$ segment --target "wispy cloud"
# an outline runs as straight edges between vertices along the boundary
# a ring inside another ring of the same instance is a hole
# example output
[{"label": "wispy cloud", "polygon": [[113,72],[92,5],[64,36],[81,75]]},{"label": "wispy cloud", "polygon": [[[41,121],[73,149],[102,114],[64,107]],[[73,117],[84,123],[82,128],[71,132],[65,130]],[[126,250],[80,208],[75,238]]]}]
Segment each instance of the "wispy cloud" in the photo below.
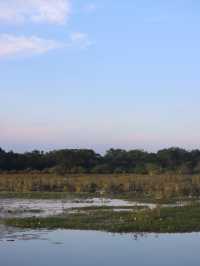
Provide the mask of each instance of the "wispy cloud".
[{"label": "wispy cloud", "polygon": [[90,4],[86,4],[84,7],[84,9],[85,11],[91,13],[89,12],[94,12],[97,8],[97,6],[93,3],[88,3]]},{"label": "wispy cloud", "polygon": [[87,48],[92,45],[94,44],[89,40],[89,38],[88,34],[80,32],[75,32],[70,35],[70,45],[73,46],[78,46],[78,47],[83,49]]},{"label": "wispy cloud", "polygon": [[77,49],[83,49],[87,48],[93,44],[89,39],[88,35],[84,33],[78,32],[74,32],[76,33],[72,33],[66,41],[59,41],[50,39],[46,39],[36,36],[19,36],[8,34],[1,34],[0,37],[0,59],[2,58],[24,56],[30,56],[39,54],[43,54],[49,52],[49,51],[61,48],[69,49],[73,47]]},{"label": "wispy cloud", "polygon": [[[67,20],[71,12],[71,0],[8,0],[2,1],[0,0],[0,22],[19,23],[25,23],[29,22],[40,23],[64,24]],[[59,41],[52,39],[47,39],[39,37],[34,34],[33,36],[25,36],[23,35],[19,36],[12,34],[0,34],[0,58],[18,56],[31,55],[38,54],[42,54],[54,49],[61,48],[67,48],[74,47],[80,49],[89,47],[92,43],[89,39],[88,35],[84,33],[80,32],[75,32],[66,37],[66,41]],[[92,4],[87,7],[91,10],[95,8]]]},{"label": "wispy cloud", "polygon": [[7,0],[3,1],[0,1],[0,21],[13,23],[29,21],[39,23],[39,22],[52,23],[61,24],[66,22],[70,14],[70,0]]},{"label": "wispy cloud", "polygon": [[48,51],[56,49],[62,46],[62,43],[53,40],[45,39],[34,36],[29,37],[21,36],[17,36],[5,34],[1,34],[3,35],[0,35],[0,58],[15,56],[24,56],[38,54],[42,54],[48,52]]}]

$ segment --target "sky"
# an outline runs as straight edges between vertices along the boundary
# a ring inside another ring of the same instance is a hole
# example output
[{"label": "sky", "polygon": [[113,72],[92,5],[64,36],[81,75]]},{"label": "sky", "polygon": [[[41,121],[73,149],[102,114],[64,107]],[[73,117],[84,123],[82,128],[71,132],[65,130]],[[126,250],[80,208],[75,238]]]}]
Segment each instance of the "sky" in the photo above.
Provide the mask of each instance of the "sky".
[{"label": "sky", "polygon": [[196,0],[114,0],[0,0],[0,148],[22,152],[36,149],[45,150],[65,148],[90,148],[102,153],[110,148],[139,149],[154,151],[173,146],[178,146],[188,149],[200,148],[200,77],[199,73],[200,61],[200,2]]}]

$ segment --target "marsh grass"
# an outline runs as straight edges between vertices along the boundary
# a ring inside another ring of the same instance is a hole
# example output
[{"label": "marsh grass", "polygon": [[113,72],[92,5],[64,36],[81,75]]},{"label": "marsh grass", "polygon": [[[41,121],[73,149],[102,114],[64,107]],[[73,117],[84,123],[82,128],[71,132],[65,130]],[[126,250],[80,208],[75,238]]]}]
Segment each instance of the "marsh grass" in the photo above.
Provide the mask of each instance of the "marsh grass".
[{"label": "marsh grass", "polygon": [[62,175],[29,172],[12,174],[6,173],[0,174],[0,197],[10,197],[33,198],[63,198],[77,196],[75,197],[106,196],[125,199],[160,202],[168,202],[181,199],[182,200],[190,198],[198,198],[200,195],[200,175],[185,175],[167,174],[151,176],[146,175],[124,174],[101,175],[97,174],[82,174],[62,176]]},{"label": "marsh grass", "polygon": [[189,232],[196,232],[200,231],[200,204],[192,204],[194,205],[172,208],[161,208],[159,207],[153,210],[147,209],[136,210],[121,212],[115,212],[110,209],[89,209],[84,213],[80,212],[80,213],[69,214],[65,216],[42,218],[8,219],[4,221],[6,225],[24,228],[38,229],[42,228],[55,229],[57,228],[66,229],[96,230],[121,233],[124,232],[149,232],[166,233]]}]

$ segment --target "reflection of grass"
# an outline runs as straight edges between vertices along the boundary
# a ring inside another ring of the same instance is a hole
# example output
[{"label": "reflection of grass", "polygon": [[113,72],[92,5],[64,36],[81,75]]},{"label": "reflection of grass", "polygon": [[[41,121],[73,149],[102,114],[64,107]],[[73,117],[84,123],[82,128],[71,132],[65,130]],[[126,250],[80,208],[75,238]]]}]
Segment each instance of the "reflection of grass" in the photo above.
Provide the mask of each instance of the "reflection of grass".
[{"label": "reflection of grass", "polygon": [[13,219],[9,219],[4,222],[8,225],[24,228],[46,228],[53,229],[57,228],[70,229],[99,230],[113,232],[161,232],[163,233],[200,231],[200,205],[194,205],[190,206],[171,208],[158,208],[154,210],[140,210],[120,212],[115,212],[111,210],[99,209],[93,210],[95,209],[88,210],[84,213],[79,213],[69,214],[65,216],[44,218],[35,218]]},{"label": "reflection of grass", "polygon": [[108,210],[122,210],[120,209],[134,211],[138,210],[142,210],[149,207],[144,206],[130,206],[124,205],[126,206],[95,206],[81,207],[77,207],[71,208],[68,210],[84,211],[94,211],[101,210],[99,211]]},{"label": "reflection of grass", "polygon": [[30,213],[34,213],[32,214],[36,213],[34,214],[40,213],[44,212],[43,211],[39,209],[15,209],[11,210],[7,210],[7,213],[12,214],[17,214]]}]

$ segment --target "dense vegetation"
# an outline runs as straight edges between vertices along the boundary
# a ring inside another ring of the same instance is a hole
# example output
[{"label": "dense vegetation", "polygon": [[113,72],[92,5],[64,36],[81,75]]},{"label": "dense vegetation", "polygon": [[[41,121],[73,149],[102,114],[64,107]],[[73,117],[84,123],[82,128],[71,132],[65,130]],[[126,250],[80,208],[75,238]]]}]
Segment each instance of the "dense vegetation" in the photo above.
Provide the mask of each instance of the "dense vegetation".
[{"label": "dense vegetation", "polygon": [[192,206],[188,206],[172,208],[157,208],[153,210],[148,209],[127,211],[123,212],[116,212],[109,209],[98,209],[90,210],[73,214],[69,214],[66,216],[42,218],[25,218],[23,219],[19,218],[9,219],[4,222],[8,225],[26,228],[48,228],[52,229],[57,228],[70,229],[99,230],[103,230],[111,232],[155,232],[162,233],[187,232],[200,231],[200,206],[197,204]]},{"label": "dense vegetation", "polygon": [[10,153],[0,149],[0,171],[34,171],[53,172],[58,174],[73,173],[97,173],[101,174],[120,173],[150,174],[148,175],[170,172],[182,174],[196,174],[200,173],[200,150],[187,151],[179,148],[171,148],[158,151],[157,153],[150,153],[139,150],[134,150],[128,151],[116,149],[111,149],[103,156],[94,152],[93,150],[72,150],[68,149],[62,150],[57,150],[49,152],[35,151],[21,154],[10,151]]},{"label": "dense vegetation", "polygon": [[23,193],[27,195],[34,192],[41,193],[47,192],[60,193],[58,197],[63,197],[64,193],[69,193],[90,194],[126,197],[130,199],[141,198],[139,199],[155,200],[160,199],[168,201],[171,199],[180,199],[200,196],[200,150],[187,151],[179,148],[170,148],[153,153],[137,150],[128,151],[110,149],[104,156],[96,153],[91,150],[58,150],[47,152],[34,151],[22,154],[0,150],[0,195],[7,192],[16,193]]},{"label": "dense vegetation", "polygon": [[44,173],[22,173],[12,174],[4,173],[0,175],[0,196],[7,195],[24,197],[66,197],[70,194],[76,194],[76,196],[100,196],[117,197],[137,200],[157,201],[159,200],[167,202],[190,197],[197,198],[200,196],[200,175],[187,175],[167,174],[148,176],[150,175],[122,174],[108,174],[104,175],[96,174],[70,174],[60,175]]}]

